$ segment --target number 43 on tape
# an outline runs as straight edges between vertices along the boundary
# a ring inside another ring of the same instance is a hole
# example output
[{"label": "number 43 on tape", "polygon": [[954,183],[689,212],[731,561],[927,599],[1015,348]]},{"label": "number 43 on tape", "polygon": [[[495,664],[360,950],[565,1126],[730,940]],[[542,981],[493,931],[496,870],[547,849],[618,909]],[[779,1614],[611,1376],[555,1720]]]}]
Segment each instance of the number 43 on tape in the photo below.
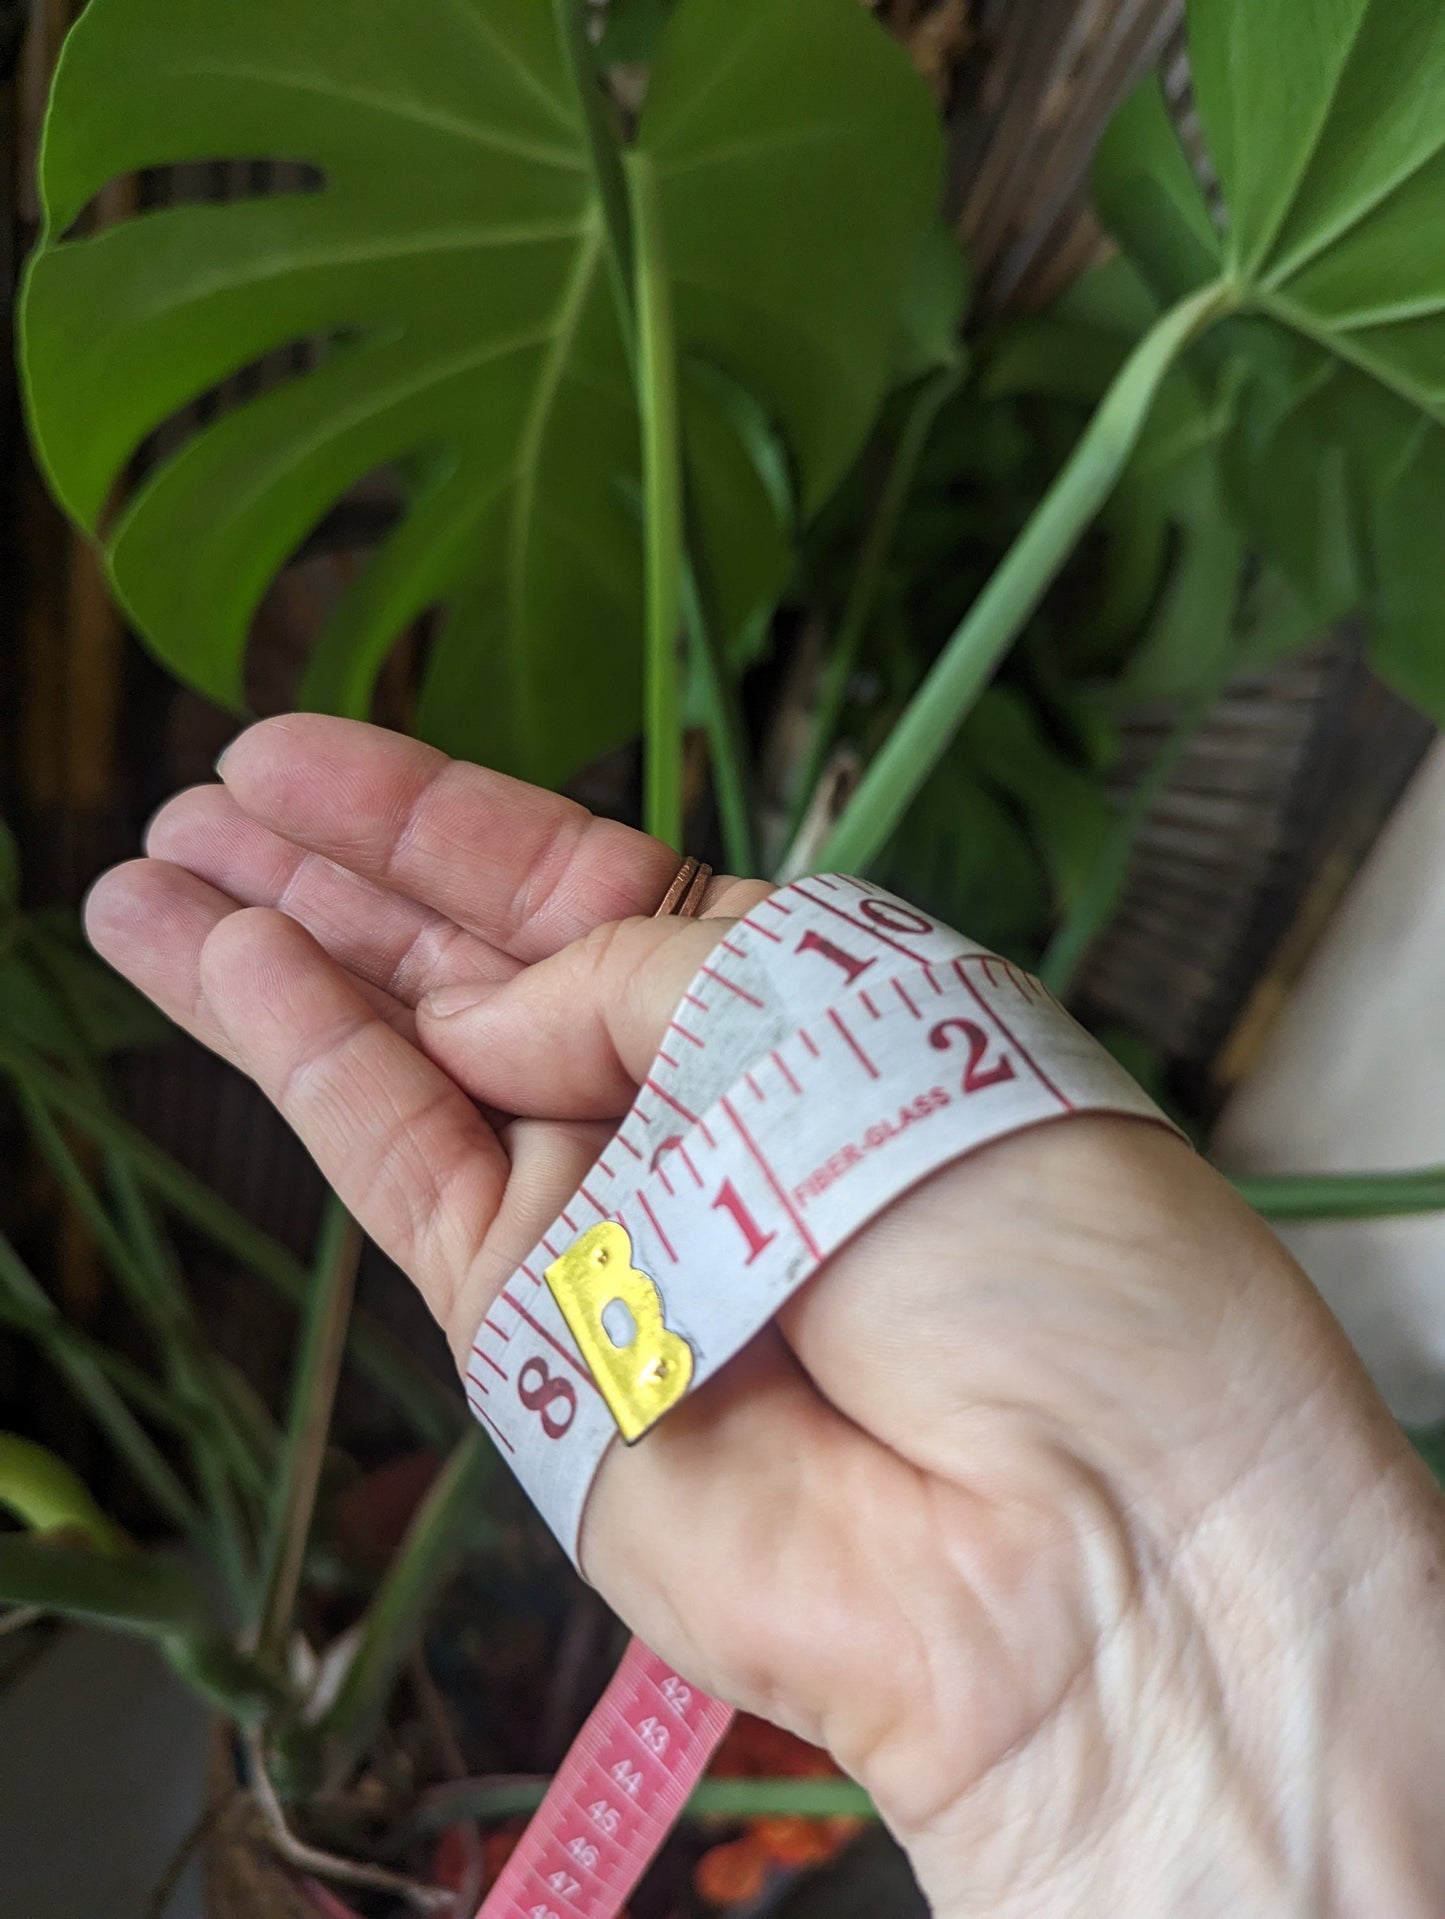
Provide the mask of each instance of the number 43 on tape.
[{"label": "number 43 on tape", "polygon": [[[1169,1122],[1033,977],[874,886],[833,874],[806,879],[774,894],[726,934],[688,988],[628,1118],[559,1218],[508,1283],[479,1328],[467,1373],[467,1397],[575,1563],[589,1488],[611,1445],[638,1441],[691,1391],[727,1363],[840,1246],[922,1178],[994,1139],[1075,1113],[1116,1112]],[[478,1919],[613,1919],[677,1817],[731,1717],[635,1641],[607,1694],[586,1726]]]}]

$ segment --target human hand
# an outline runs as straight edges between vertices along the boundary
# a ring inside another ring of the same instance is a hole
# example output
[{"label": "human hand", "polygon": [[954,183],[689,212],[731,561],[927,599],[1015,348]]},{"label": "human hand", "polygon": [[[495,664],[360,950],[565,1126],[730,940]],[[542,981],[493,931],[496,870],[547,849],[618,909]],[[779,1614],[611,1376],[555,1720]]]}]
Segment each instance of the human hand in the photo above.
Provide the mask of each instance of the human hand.
[{"label": "human hand", "polygon": [[[1445,1856],[1399,1765],[1415,1728],[1427,1748],[1445,1693],[1445,1652],[1424,1611],[1444,1562],[1439,1504],[1329,1318],[1275,1240],[1187,1147],[1145,1122],[1093,1118],[1051,1125],[988,1147],[910,1193],[847,1248],[758,1341],[635,1450],[609,1455],[590,1504],[582,1549],[590,1575],[632,1627],[700,1685],[825,1744],[870,1790],[910,1851],[939,1914],[1072,1914],[1109,1901],[1128,1912],[1411,1911],[1409,1887],[1443,1896]],[[411,1273],[462,1357],[489,1302],[574,1191],[630,1104],[680,995],[712,943],[768,889],[717,881],[702,922],[650,921],[676,857],[641,835],[373,728],[298,716],[253,727],[226,755],[224,784],[181,795],[153,823],[149,855],[99,882],[87,916],[96,946],[180,1022],[252,1075],[287,1115],[365,1228]]]}]

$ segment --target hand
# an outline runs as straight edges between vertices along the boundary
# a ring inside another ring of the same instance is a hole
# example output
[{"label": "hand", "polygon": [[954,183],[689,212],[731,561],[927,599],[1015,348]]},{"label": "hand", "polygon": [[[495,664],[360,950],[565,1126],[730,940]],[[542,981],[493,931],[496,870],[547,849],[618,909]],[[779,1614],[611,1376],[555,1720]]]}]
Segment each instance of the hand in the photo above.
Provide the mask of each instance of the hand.
[{"label": "hand", "polygon": [[[1146,1122],[1092,1118],[1051,1125],[997,1144],[937,1175],[873,1223],[750,1348],[636,1449],[608,1456],[589,1507],[582,1549],[589,1574],[633,1629],[704,1688],[822,1742],[871,1792],[908,1849],[939,1914],[1422,1912],[1445,1901],[1445,1843],[1411,1754],[1428,1751],[1445,1702],[1445,1536],[1441,1506],[1329,1317],[1276,1241],[1185,1145]],[[657,843],[545,794],[355,723],[296,716],[255,726],[228,751],[222,785],[181,794],[152,823],[147,858],[105,876],[87,909],[93,943],[178,1021],[253,1077],[282,1110],[366,1230],[414,1277],[461,1358],[489,1302],[574,1191],[626,1110],[698,961],[766,887],[715,881],[702,922],[648,920],[677,860]]]}]

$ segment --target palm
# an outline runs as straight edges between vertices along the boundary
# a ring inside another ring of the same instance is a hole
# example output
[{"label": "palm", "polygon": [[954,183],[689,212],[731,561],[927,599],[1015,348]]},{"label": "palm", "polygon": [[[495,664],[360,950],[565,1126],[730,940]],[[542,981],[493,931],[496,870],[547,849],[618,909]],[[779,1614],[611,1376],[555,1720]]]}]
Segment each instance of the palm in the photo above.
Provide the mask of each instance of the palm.
[{"label": "palm", "polygon": [[[637,1631],[706,1687],[820,1739],[868,1784],[900,1828],[925,1829],[1058,1717],[1080,1712],[1079,1681],[1137,1597],[1138,1528],[1183,1485],[1202,1511],[1236,1471],[1250,1428],[1211,1421],[1233,1368],[1225,1329],[1242,1302],[1281,1286],[1266,1243],[1178,1142],[1134,1122],[1095,1120],[1039,1130],[942,1173],[873,1225],[763,1338],[635,1451],[608,1458],[589,1511],[584,1547],[589,1573]],[[574,962],[552,958],[600,923],[651,912],[673,872],[674,855],[641,835],[371,728],[299,717],[254,729],[227,759],[227,786],[182,794],[154,823],[147,859],[106,876],[89,907],[95,944],[181,1023],[253,1076],[284,1112],[363,1225],[416,1280],[460,1356],[495,1293],[566,1202],[620,1118],[695,961],[716,930],[670,922],[643,929],[641,970],[614,942]],[[494,986],[483,1045],[474,1022],[417,1015],[422,997],[463,981]],[[763,889],[718,884],[708,913],[744,912]],[[1061,1782],[1044,1758],[1043,1819]],[[474,1104],[524,1116],[493,1128]],[[568,990],[549,1018],[547,994],[554,975]]]}]

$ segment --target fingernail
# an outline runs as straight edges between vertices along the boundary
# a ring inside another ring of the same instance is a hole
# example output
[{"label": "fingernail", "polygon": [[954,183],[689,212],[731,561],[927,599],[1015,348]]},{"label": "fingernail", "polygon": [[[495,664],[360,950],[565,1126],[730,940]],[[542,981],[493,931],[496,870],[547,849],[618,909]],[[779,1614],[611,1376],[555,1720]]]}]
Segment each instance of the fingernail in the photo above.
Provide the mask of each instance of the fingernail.
[{"label": "fingernail", "polygon": [[462,983],[441,987],[426,994],[421,1001],[421,1010],[431,1017],[444,1019],[469,1010],[480,1004],[491,989],[476,983]]},{"label": "fingernail", "polygon": [[231,750],[231,743],[224,747],[214,762],[214,772],[219,778],[224,779],[224,767],[226,759]]}]

